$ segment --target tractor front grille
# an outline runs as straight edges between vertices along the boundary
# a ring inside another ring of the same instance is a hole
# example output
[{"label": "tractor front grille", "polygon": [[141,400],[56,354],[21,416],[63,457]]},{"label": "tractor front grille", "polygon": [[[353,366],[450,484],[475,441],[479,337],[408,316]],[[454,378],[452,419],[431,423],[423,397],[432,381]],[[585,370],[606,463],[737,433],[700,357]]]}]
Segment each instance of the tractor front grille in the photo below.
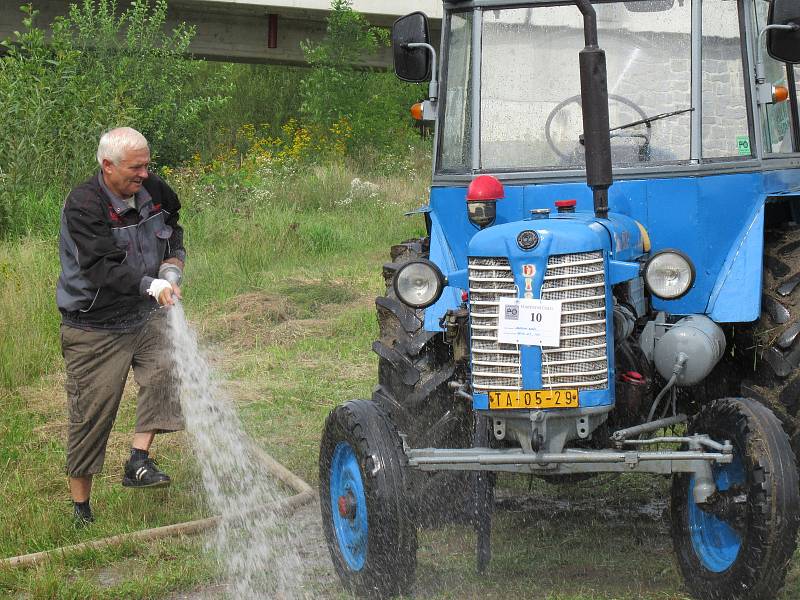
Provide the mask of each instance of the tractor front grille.
[{"label": "tractor front grille", "polygon": [[608,387],[608,367],[606,341],[606,315],[605,276],[602,251],[550,256],[540,296],[543,300],[562,300],[561,339],[559,348],[542,348],[542,383],[544,388],[575,388],[581,390],[604,389]]},{"label": "tractor front grille", "polygon": [[473,389],[478,392],[485,392],[491,390],[520,390],[522,382],[519,346],[514,344],[498,343],[497,336],[499,313],[499,302],[501,298],[516,298],[518,294],[511,269],[506,258],[499,258],[470,257],[469,262],[469,282]]},{"label": "tractor front grille", "polygon": [[[560,389],[565,388],[582,390],[603,389],[608,388],[608,366],[606,340],[606,306],[604,265],[602,251],[550,256],[540,296],[543,300],[562,300],[562,312],[559,348],[542,348],[542,387],[546,389]],[[518,298],[518,292],[508,260],[501,257],[470,257],[469,262],[470,313],[473,388],[477,392],[496,390],[521,390],[522,384],[520,350],[518,345],[497,342],[500,298]]]}]

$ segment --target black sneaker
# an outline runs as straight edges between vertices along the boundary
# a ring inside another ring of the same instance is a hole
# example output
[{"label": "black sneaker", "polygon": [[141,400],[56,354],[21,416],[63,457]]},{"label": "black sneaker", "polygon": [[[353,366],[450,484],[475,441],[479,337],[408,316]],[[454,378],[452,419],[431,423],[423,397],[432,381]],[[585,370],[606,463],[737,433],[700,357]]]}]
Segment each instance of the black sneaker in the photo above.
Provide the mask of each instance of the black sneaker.
[{"label": "black sneaker", "polygon": [[73,518],[74,524],[78,527],[85,527],[94,522],[94,518],[88,501],[81,503],[73,502],[74,511]]},{"label": "black sneaker", "polygon": [[165,487],[169,486],[171,482],[170,477],[163,472],[156,466],[156,462],[152,458],[148,457],[140,460],[128,460],[124,467],[124,475],[122,481],[122,485],[126,487],[146,488],[157,487]]}]

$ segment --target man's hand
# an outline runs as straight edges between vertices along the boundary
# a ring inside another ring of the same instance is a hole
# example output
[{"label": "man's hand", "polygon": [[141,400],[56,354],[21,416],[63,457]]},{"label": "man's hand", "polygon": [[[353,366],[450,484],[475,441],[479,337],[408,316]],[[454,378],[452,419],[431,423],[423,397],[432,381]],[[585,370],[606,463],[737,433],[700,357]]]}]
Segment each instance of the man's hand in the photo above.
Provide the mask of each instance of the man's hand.
[{"label": "man's hand", "polygon": [[[182,295],[180,287],[176,284],[175,283],[171,283],[173,296],[178,299],[182,299]],[[174,300],[173,299],[170,303],[170,304],[174,304]]]},{"label": "man's hand", "polygon": [[168,258],[161,262],[163,262],[173,264],[177,266],[182,270],[184,269],[184,262],[177,258]]},{"label": "man's hand", "polygon": [[174,304],[175,300],[173,296],[173,290],[170,286],[170,288],[165,288],[159,295],[157,299],[160,305],[165,306],[169,306]]},{"label": "man's hand", "polygon": [[177,289],[178,298],[180,298],[180,289],[176,286],[163,279],[154,279],[147,291],[149,295],[150,295],[156,299],[160,305],[165,306],[173,305],[175,301],[173,294]]}]

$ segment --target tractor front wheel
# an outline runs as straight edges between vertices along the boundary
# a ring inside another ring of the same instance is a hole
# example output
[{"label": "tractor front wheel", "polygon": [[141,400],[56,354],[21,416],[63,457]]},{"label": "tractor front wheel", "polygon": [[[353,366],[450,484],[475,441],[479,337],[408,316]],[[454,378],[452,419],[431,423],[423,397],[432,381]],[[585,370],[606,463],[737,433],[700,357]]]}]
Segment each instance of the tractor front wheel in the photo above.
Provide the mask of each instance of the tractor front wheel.
[{"label": "tractor front wheel", "polygon": [[709,504],[698,505],[693,500],[694,475],[682,474],[673,477],[671,511],[672,537],[678,563],[689,591],[700,600],[763,600],[774,597],[783,584],[789,562],[795,549],[800,501],[794,453],[779,420],[768,408],[750,398],[717,399],[702,410],[692,424],[692,433],[704,433],[719,441],[730,440],[735,450],[733,463],[714,465],[713,472],[717,490]]},{"label": "tractor front wheel", "polygon": [[320,450],[320,499],[323,527],[334,566],[344,586],[359,597],[384,598],[406,593],[413,583],[416,566],[416,529],[409,515],[405,468],[406,460],[401,440],[385,412],[374,401],[356,400],[340,405],[331,412],[325,423]]}]

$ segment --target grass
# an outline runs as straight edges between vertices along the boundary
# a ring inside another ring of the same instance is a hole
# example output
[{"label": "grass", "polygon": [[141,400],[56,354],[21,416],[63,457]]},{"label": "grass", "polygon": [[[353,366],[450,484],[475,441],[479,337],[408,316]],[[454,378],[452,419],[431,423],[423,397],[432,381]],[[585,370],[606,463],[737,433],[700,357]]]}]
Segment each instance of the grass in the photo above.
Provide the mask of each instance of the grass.
[{"label": "grass", "polygon": [[[369,393],[375,362],[369,349],[377,327],[370,303],[383,284],[379,266],[387,257],[388,242],[421,234],[421,222],[404,218],[401,213],[422,203],[427,181],[373,177],[381,191],[373,198],[351,193],[351,174],[339,165],[297,176],[292,182],[270,182],[291,191],[266,194],[267,201],[257,202],[246,196],[259,190],[240,191],[242,203],[220,200],[209,190],[177,178],[177,186],[183,202],[189,259],[184,290],[186,308],[211,350],[217,370],[226,377],[251,434],[279,459],[308,480],[315,481],[316,444],[323,419],[333,405],[348,398]],[[206,516],[199,480],[184,433],[158,437],[155,447],[158,460],[175,479],[171,488],[144,496],[119,487],[120,469],[128,451],[135,412],[135,387],[128,386],[109,444],[105,471],[94,480],[93,503],[98,521],[87,530],[73,528],[63,468],[66,419],[58,331],[59,318],[53,299],[58,264],[55,231],[0,244],[0,334],[1,373],[0,386],[0,556],[7,557]],[[190,588],[212,579],[216,570],[196,567],[194,557],[207,566],[209,560],[196,541],[170,540],[155,545],[85,553],[35,569],[0,572],[0,596],[47,598],[119,597],[159,597],[170,590]],[[132,568],[110,584],[99,580],[96,571],[121,562]],[[145,581],[139,576],[151,560],[151,552],[175,555]]]},{"label": "grass", "polygon": [[[377,334],[373,299],[382,292],[381,266],[390,244],[421,234],[421,220],[404,218],[401,213],[422,203],[426,185],[424,178],[372,177],[379,190],[376,196],[354,194],[350,183],[357,171],[340,165],[264,181],[255,188],[233,190],[177,177],[189,252],[184,304],[251,436],[286,466],[314,485],[317,481],[317,452],[322,421],[333,406],[351,398],[368,397],[376,380],[376,357],[369,349]],[[105,472],[97,478],[93,496],[98,521],[89,529],[74,529],[63,472],[65,412],[57,314],[53,306],[53,290],[58,270],[54,231],[0,244],[0,291],[2,380],[0,426],[0,556],[10,556],[207,516],[198,475],[184,433],[158,437],[154,453],[174,481],[171,489],[142,494],[118,485],[134,421],[135,388],[127,388],[109,446]],[[506,499],[495,518],[492,568],[485,577],[474,572],[474,535],[469,527],[455,526],[421,532],[415,599],[498,599],[524,597],[552,600],[685,600],[665,520],[637,515],[631,508],[668,495],[668,480],[643,476],[601,477],[573,486],[536,482],[530,495],[527,479],[501,477],[502,494],[530,498],[523,506]],[[0,598],[170,598],[170,594],[215,584],[221,575],[202,538],[185,538],[85,552],[35,568],[0,571]],[[780,600],[800,597],[800,569],[793,566]],[[348,598],[335,584],[314,583],[313,598]]]},{"label": "grass", "polygon": [[518,597],[573,600],[624,599],[676,600],[686,598],[678,589],[679,581],[672,562],[668,539],[664,536],[663,525],[651,522],[609,522],[587,516],[570,515],[560,519],[533,518],[525,513],[499,512],[494,523],[493,559],[489,576],[477,576],[474,567],[474,534],[467,529],[455,527],[426,533],[422,536],[417,587],[426,592],[419,597],[440,599],[471,598],[496,599]]},{"label": "grass", "polygon": [[55,357],[59,354],[58,326],[61,321],[54,304],[55,284],[58,274],[57,242],[54,233],[37,238],[32,236],[15,243],[0,242],[0,336],[0,389],[12,390],[43,373],[52,372],[56,367]]}]

